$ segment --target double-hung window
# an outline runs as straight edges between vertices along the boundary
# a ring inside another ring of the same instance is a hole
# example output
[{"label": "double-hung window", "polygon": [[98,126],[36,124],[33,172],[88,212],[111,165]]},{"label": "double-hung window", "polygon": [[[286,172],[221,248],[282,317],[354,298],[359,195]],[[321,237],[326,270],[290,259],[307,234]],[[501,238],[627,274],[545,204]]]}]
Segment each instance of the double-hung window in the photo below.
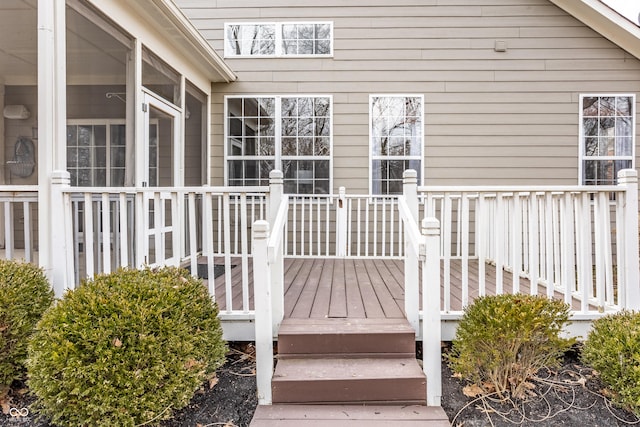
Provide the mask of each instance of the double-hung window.
[{"label": "double-hung window", "polygon": [[327,194],[331,192],[332,101],[331,96],[227,96],[226,101],[226,127],[225,131],[226,167],[226,177],[228,185],[237,186],[268,185],[269,172],[275,168],[284,171],[284,191],[291,194]]},{"label": "double-hung window", "polygon": [[371,188],[371,194],[402,194],[402,186],[403,172],[407,169],[415,169],[418,174],[418,182],[421,182],[423,154],[423,95],[370,95]]},{"label": "double-hung window", "polygon": [[617,181],[617,174],[620,170],[634,167],[635,125],[635,95],[629,94],[621,95],[584,95],[580,96],[581,108],[581,147],[580,152],[581,184],[586,185],[615,185]]},{"label": "double-hung window", "polygon": [[294,57],[319,56],[330,57],[333,53],[333,26],[331,22],[262,22],[258,23],[225,23],[225,45],[224,49],[225,57],[253,57],[257,56],[270,57]]}]

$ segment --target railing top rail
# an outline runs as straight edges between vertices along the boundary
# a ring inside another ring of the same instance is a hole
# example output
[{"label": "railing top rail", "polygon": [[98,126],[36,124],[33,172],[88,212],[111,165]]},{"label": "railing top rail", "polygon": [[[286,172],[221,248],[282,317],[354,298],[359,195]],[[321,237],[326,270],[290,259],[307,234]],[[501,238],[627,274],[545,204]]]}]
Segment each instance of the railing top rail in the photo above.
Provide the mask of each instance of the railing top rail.
[{"label": "railing top rail", "polygon": [[37,192],[40,186],[36,185],[11,185],[3,184],[1,185],[0,186],[0,192],[4,193],[7,192]]},{"label": "railing top rail", "polygon": [[267,246],[268,255],[272,263],[275,256],[275,252],[283,238],[283,232],[288,218],[289,196],[284,195],[281,202],[271,230],[270,231],[270,235]]},{"label": "railing top rail", "polygon": [[405,235],[412,245],[416,254],[422,255],[420,247],[423,244],[422,239],[422,235],[415,220],[414,220],[409,207],[404,197],[398,197],[398,209],[404,225],[406,227]]},{"label": "railing top rail", "polygon": [[195,193],[202,194],[206,193],[221,194],[228,193],[234,195],[238,195],[247,193],[261,195],[269,193],[269,186],[249,186],[245,187],[229,186],[194,186],[192,187],[69,187],[62,190],[65,193],[76,194],[94,193],[103,194],[114,194],[159,193]]},{"label": "railing top rail", "polygon": [[612,185],[610,186],[419,186],[417,189],[418,193],[469,193],[473,194],[486,193],[550,193],[600,193],[621,192],[625,191],[624,187]]}]

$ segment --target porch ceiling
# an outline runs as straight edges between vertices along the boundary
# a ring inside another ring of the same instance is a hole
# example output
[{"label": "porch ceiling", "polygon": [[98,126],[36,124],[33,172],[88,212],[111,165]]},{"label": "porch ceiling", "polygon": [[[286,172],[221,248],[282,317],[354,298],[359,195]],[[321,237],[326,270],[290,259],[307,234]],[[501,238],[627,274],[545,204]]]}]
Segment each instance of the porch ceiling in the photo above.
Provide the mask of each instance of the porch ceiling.
[{"label": "porch ceiling", "polygon": [[11,84],[35,84],[37,62],[37,25],[36,0],[1,0],[0,5],[0,83]]}]

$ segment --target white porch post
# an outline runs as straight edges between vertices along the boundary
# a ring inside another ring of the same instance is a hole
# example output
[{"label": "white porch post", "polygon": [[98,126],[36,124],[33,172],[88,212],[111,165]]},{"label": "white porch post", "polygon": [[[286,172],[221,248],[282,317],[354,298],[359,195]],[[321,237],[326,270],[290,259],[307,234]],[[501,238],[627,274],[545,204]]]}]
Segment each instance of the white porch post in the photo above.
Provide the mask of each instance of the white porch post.
[{"label": "white porch post", "polygon": [[[419,267],[417,257],[411,256],[411,243],[409,239],[405,239],[405,258],[404,265],[405,271],[404,278],[405,296],[404,300],[406,317],[418,336],[419,332]],[[409,169],[403,173],[403,195],[411,213],[415,223],[418,224],[418,209],[417,186],[417,171]]]},{"label": "white porch post", "polygon": [[[273,313],[272,318],[272,333],[277,334],[280,325],[284,316],[284,261],[281,252],[276,258],[270,269],[271,274],[272,306]],[[271,229],[275,221],[282,200],[283,190],[283,173],[278,170],[272,170],[270,174],[269,209],[269,215],[268,219]]]},{"label": "white porch post", "polygon": [[345,187],[339,187],[339,194],[337,202],[336,223],[336,255],[339,257],[345,257],[347,250],[347,235],[348,231],[347,224],[347,204]]},{"label": "white porch post", "polygon": [[440,406],[442,393],[441,368],[441,327],[440,302],[440,224],[437,218],[423,218],[422,225],[422,232],[426,240],[426,259],[423,265],[422,273],[423,291],[423,368],[427,378],[427,406]]},{"label": "white porch post", "polygon": [[625,298],[625,308],[631,310],[640,310],[640,279],[638,221],[638,172],[634,169],[625,169],[618,172],[618,185],[626,187],[624,211],[624,234],[625,238],[624,245],[624,252],[625,256],[624,265],[624,282],[626,287]]},{"label": "white porch post", "polygon": [[71,277],[67,276],[66,245],[63,195],[60,189],[69,183],[66,168],[66,53],[65,38],[66,28],[65,15],[66,7],[65,0],[38,0],[38,160],[38,201],[40,214],[38,218],[39,236],[39,262],[51,281],[57,297],[61,296],[64,291],[70,284]]},{"label": "white porch post", "polygon": [[261,219],[253,223],[253,250],[254,297],[255,303],[255,328],[256,362],[256,375],[258,403],[262,405],[272,404],[271,382],[273,370],[273,338],[271,280],[268,270],[268,253],[269,223]]}]

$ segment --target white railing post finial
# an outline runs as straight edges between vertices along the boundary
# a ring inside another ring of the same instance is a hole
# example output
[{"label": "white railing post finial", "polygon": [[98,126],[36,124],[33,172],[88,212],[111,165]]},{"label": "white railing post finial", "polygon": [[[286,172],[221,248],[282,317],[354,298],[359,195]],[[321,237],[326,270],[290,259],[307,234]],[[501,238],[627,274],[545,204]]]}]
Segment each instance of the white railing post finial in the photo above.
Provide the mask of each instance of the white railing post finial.
[{"label": "white railing post finial", "polygon": [[282,171],[278,170],[272,170],[269,175],[269,189],[270,187],[268,198],[268,220],[270,225],[272,225],[277,215],[278,209],[279,209],[283,193],[283,175]]},{"label": "white railing post finial", "polygon": [[254,286],[255,324],[256,368],[257,391],[259,404],[268,405],[272,403],[271,384],[273,369],[273,338],[271,280],[271,276],[269,272],[268,257],[269,223],[263,220],[253,222],[252,235],[252,242]]},{"label": "white railing post finial", "polygon": [[339,194],[336,206],[337,211],[336,216],[336,256],[341,257],[346,256],[348,227],[347,226],[347,206],[346,191],[345,187],[339,187]]},{"label": "white railing post finial", "polygon": [[625,238],[624,247],[624,261],[625,273],[624,283],[626,287],[625,294],[625,308],[632,310],[640,310],[640,267],[639,259],[638,194],[638,172],[634,169],[625,169],[618,172],[618,186],[625,186],[624,224],[625,230],[624,234]]},{"label": "white railing post finial", "polygon": [[422,271],[423,297],[423,367],[429,385],[427,389],[427,406],[440,406],[442,393],[441,368],[441,325],[440,302],[440,222],[435,218],[431,217],[422,219],[422,233],[425,237],[426,253]]},{"label": "white railing post finial", "polygon": [[413,216],[417,224],[418,221],[418,207],[417,184],[417,172],[412,169],[406,169],[403,174],[403,194]]}]

